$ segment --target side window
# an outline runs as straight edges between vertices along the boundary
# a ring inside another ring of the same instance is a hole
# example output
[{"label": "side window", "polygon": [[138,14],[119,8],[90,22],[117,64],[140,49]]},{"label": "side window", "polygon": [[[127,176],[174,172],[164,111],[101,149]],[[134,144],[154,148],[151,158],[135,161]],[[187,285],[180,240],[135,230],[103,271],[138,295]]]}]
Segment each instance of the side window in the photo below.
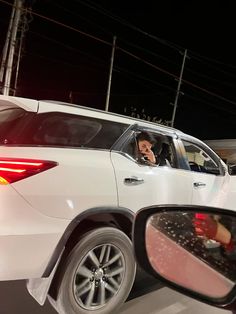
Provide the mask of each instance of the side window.
[{"label": "side window", "polygon": [[219,167],[215,161],[200,147],[190,142],[184,141],[182,140],[185,150],[186,156],[185,156],[187,160],[190,167],[191,171],[207,173],[216,174],[220,174],[220,170]]},{"label": "side window", "polygon": [[62,113],[53,112],[38,114],[22,139],[22,144],[28,144],[48,146],[78,147],[93,148],[110,149],[115,142],[122,134],[128,126],[124,124],[95,118]]},{"label": "side window", "polygon": [[26,116],[30,115],[28,112],[20,108],[10,108],[12,109],[8,109],[0,110],[0,142],[4,141],[6,143],[14,143],[19,131],[18,126]]},{"label": "side window", "polygon": [[138,162],[138,163],[156,166],[165,166],[176,167],[176,165],[173,145],[171,137],[166,136],[159,134],[155,132],[145,131],[140,131],[133,132],[132,136],[128,139],[123,148],[122,151]]}]

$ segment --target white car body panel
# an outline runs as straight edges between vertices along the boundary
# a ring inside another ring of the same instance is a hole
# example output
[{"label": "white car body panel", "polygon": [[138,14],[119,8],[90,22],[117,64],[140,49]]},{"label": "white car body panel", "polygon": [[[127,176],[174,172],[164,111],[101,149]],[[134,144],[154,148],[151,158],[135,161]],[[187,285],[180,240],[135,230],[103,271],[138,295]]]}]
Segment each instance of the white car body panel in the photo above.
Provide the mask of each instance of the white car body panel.
[{"label": "white car body panel", "polygon": [[224,195],[224,204],[222,207],[236,211],[236,176],[229,176],[228,174],[229,179],[227,185],[226,183],[224,188],[221,192],[223,198]]},{"label": "white car body panel", "polygon": [[71,220],[80,213],[90,208],[106,206],[112,207],[117,206],[117,195],[115,178],[109,152],[77,149],[36,148],[14,147],[16,148],[2,147],[0,151],[2,157],[13,157],[41,159],[58,161],[59,165],[47,171],[6,186],[1,186],[0,190],[1,208],[5,210],[0,212],[0,253],[1,257],[0,266],[0,280],[6,280],[32,278],[40,278],[47,266],[57,244]]},{"label": "white car body panel", "polygon": [[83,211],[91,208],[98,207],[109,206],[113,207],[118,205],[116,185],[113,168],[110,159],[110,151],[103,151],[86,149],[48,148],[37,148],[33,147],[29,148],[22,147],[12,148],[0,148],[1,157],[15,157],[39,159],[50,160],[58,162],[59,166],[17,182],[12,185],[26,200],[31,206],[43,214],[48,216],[71,220]]},{"label": "white car body panel", "polygon": [[[181,170],[177,169],[173,169],[167,166],[163,167],[155,167],[144,165],[140,165],[119,153],[112,153],[112,160],[115,169],[119,196],[119,206],[129,208],[135,212],[143,207],[160,204],[165,204],[169,203],[176,204],[186,203],[191,204],[192,190],[191,179]],[[136,185],[128,185],[124,184],[124,178],[132,178],[133,176],[144,180],[143,183]]]},{"label": "white car body panel", "polygon": [[[226,195],[225,194],[225,185],[228,186],[228,179],[227,181],[228,176],[218,176],[211,174],[195,172],[185,171],[187,176],[191,177],[193,190],[192,197],[192,204],[197,205],[205,205],[219,207],[223,207],[224,205]],[[199,187],[194,186],[194,184],[200,184]]]},{"label": "white car body panel", "polygon": [[8,96],[0,95],[0,106],[10,106],[14,105],[31,112],[37,112],[39,103],[37,100],[29,99],[25,98]]},{"label": "white car body panel", "polygon": [[12,280],[30,278],[41,277],[62,234],[69,222],[68,220],[56,219],[43,215],[24,200],[22,196],[19,195],[12,186],[9,185],[5,186],[1,186],[0,191],[1,208],[0,215],[0,280]]}]

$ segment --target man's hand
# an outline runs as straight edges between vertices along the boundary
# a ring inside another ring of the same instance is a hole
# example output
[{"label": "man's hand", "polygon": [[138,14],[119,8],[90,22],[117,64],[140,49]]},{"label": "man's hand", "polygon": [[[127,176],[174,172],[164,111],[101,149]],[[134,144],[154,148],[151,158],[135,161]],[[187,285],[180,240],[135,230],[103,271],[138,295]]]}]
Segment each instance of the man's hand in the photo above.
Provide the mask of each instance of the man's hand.
[{"label": "man's hand", "polygon": [[151,161],[150,162],[155,164],[156,162],[156,158],[152,150],[146,150],[145,153],[142,154],[149,160],[147,161]]}]

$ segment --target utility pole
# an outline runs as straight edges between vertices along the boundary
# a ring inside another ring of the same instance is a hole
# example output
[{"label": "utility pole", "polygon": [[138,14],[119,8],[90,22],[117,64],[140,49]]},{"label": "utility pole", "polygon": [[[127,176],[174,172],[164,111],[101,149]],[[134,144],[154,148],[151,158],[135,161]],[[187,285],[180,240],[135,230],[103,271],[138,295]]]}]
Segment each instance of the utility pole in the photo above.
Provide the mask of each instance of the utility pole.
[{"label": "utility pole", "polygon": [[3,94],[5,95],[9,95],[10,91],[11,79],[13,67],[13,60],[15,52],[16,46],[16,39],[20,20],[21,12],[21,11],[23,4],[22,0],[16,0],[14,4],[16,6],[14,15],[12,28],[10,41],[9,46],[9,52],[5,70],[5,77],[3,87]]},{"label": "utility pole", "polygon": [[174,105],[172,116],[171,123],[171,127],[175,126],[174,125],[174,122],[176,113],[177,105],[180,92],[181,94],[180,89],[182,81],[183,72],[184,70],[185,62],[187,55],[187,50],[186,48],[184,53],[182,65],[180,75],[178,82],[177,90],[175,99],[174,103],[173,107]]},{"label": "utility pole", "polygon": [[3,82],[4,73],[6,65],[7,55],[9,47],[9,43],[11,38],[12,28],[14,18],[15,14],[16,4],[17,0],[15,0],[13,5],[12,10],[11,16],[7,33],[6,40],[3,50],[2,58],[1,62],[0,75],[0,82]]},{"label": "utility pole", "polygon": [[25,11],[22,15],[22,23],[21,27],[19,43],[17,59],[16,68],[15,77],[13,93],[14,97],[16,95],[18,79],[19,72],[20,62],[22,56],[23,42],[25,33],[27,26],[27,17]]},{"label": "utility pole", "polygon": [[111,58],[110,68],[109,75],[108,85],[107,92],[106,100],[105,111],[108,111],[109,107],[110,92],[112,76],[113,67],[114,57],[116,41],[116,36],[114,36],[113,39],[112,51]]},{"label": "utility pole", "polygon": [[[18,0],[14,0],[14,3],[12,7],[12,11],[11,15],[5,43],[3,50],[0,71],[0,82],[2,86],[2,94],[7,95],[13,94],[15,96],[17,88],[18,79],[20,63],[22,57],[22,53],[24,46],[24,42],[25,34],[28,29],[28,24],[32,21],[31,8],[33,1]],[[27,3],[27,10],[25,7],[25,3]]]}]

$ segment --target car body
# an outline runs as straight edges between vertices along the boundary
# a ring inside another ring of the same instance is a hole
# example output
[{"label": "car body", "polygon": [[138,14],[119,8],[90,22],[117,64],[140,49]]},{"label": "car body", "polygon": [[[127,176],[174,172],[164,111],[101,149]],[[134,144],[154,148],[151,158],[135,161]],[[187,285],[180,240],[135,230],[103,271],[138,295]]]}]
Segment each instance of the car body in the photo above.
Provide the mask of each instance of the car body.
[{"label": "car body", "polygon": [[[141,120],[76,105],[52,101],[44,101],[8,96],[0,96],[0,196],[1,202],[0,225],[0,280],[28,279],[28,289],[40,304],[44,303],[48,290],[57,285],[57,281],[62,282],[60,271],[64,266],[63,275],[71,253],[75,257],[83,243],[85,234],[91,244],[91,250],[84,254],[92,257],[97,247],[101,248],[100,256],[106,250],[111,228],[120,231],[130,239],[134,214],[141,208],[158,204],[185,204],[208,205],[235,210],[236,199],[235,188],[235,178],[229,175],[227,167],[217,154],[203,142],[176,129]],[[171,166],[152,166],[139,158],[134,151],[136,135],[142,131],[149,131],[157,140],[156,150],[159,155],[164,151],[163,147],[168,147],[168,156]],[[99,309],[110,302],[111,297],[100,302],[81,301],[81,307],[87,311]],[[93,244],[93,230],[101,229],[108,234],[104,248],[102,242]],[[92,277],[100,282],[105,275],[102,268],[98,265]],[[130,271],[130,284],[124,296],[116,304],[123,302],[131,287],[134,274]],[[119,281],[119,289],[112,292],[115,296],[122,285],[126,275],[125,271]],[[52,293],[55,300],[60,292],[56,287]],[[115,254],[117,243],[111,244]],[[40,287],[46,282],[43,295]],[[118,263],[127,265],[123,259]]]}]

